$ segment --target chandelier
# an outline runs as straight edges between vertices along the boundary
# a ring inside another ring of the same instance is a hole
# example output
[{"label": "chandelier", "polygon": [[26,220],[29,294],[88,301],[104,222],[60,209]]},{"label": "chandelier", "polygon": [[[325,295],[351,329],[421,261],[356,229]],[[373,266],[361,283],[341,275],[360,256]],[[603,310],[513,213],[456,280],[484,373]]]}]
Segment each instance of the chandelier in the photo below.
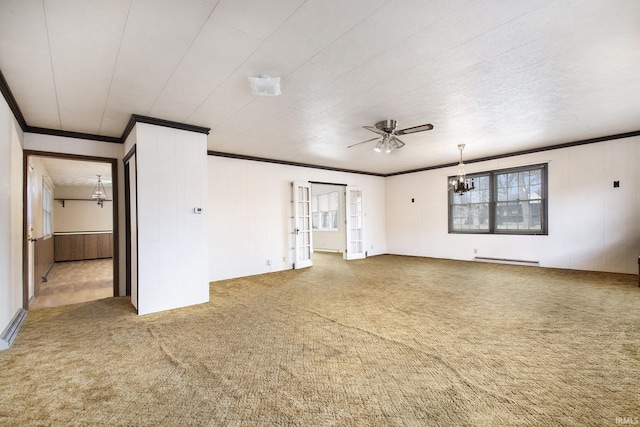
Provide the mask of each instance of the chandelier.
[{"label": "chandelier", "polygon": [[457,194],[462,195],[471,190],[475,190],[475,183],[472,177],[470,184],[466,177],[462,157],[462,152],[466,144],[459,144],[458,148],[460,152],[460,160],[458,165],[458,169],[457,178],[450,180],[450,189]]},{"label": "chandelier", "polygon": [[107,194],[104,186],[101,180],[101,175],[97,175],[98,179],[98,180],[94,188],[92,196],[91,195],[92,199],[96,200],[98,205],[102,208],[104,202],[107,198]]}]

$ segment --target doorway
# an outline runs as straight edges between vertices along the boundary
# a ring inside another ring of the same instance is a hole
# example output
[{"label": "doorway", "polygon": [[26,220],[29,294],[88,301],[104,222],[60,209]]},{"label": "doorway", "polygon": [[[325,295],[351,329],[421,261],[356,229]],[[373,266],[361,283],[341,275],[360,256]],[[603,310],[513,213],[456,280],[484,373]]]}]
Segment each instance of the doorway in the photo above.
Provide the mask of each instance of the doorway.
[{"label": "doorway", "polygon": [[311,193],[312,201],[311,205],[312,213],[313,251],[335,252],[342,253],[344,259],[348,260],[366,258],[364,243],[364,225],[363,192],[357,187],[334,183],[312,182]]},{"label": "doorway", "polygon": [[[24,231],[23,260],[23,308],[27,309],[57,306],[119,295],[118,270],[118,210],[117,159],[24,150],[23,206]],[[93,198],[99,180],[107,192],[106,198]]]},{"label": "doorway", "polygon": [[346,185],[312,182],[312,223],[314,251],[325,252],[330,252],[344,254],[346,249],[346,210],[345,206],[346,190]]}]

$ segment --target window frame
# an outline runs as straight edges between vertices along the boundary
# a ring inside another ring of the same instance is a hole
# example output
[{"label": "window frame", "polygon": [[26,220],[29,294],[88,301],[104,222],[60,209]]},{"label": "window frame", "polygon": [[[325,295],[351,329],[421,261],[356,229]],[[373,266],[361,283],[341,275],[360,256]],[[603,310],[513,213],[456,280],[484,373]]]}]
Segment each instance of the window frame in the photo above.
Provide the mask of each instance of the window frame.
[{"label": "window frame", "polygon": [[[340,232],[340,221],[339,217],[340,207],[340,199],[338,190],[325,192],[324,193],[312,194],[311,201],[311,207],[312,229],[314,231],[331,232]],[[327,201],[328,207],[331,207],[333,200],[331,200],[335,193],[335,205],[336,209],[322,210],[319,209],[319,201],[321,196],[327,196]],[[328,227],[323,226],[327,220],[331,220],[332,225]]]},{"label": "window frame", "polygon": [[[540,163],[531,165],[521,166],[475,173],[466,175],[466,179],[476,179],[487,175],[489,179],[489,186],[488,217],[489,223],[487,229],[470,229],[456,230],[453,226],[453,210],[455,193],[449,187],[448,192],[448,234],[480,234],[503,235],[548,235],[548,163]],[[497,226],[497,219],[496,215],[498,203],[504,203],[504,201],[498,201],[497,180],[498,175],[528,171],[534,170],[541,170],[541,181],[540,216],[541,226],[539,230],[523,229],[499,229]],[[452,175],[447,178],[447,182],[457,177],[457,175]]]}]

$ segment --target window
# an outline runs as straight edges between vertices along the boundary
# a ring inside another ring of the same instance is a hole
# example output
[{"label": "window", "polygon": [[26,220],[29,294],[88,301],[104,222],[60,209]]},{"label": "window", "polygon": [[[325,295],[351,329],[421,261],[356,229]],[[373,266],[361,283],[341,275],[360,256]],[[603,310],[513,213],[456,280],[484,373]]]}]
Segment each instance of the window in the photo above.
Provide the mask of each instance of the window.
[{"label": "window", "polygon": [[449,233],[535,234],[547,234],[546,220],[547,216],[546,190],[547,166],[543,164],[518,168],[467,175],[467,179],[474,179],[476,189],[461,195],[449,191]]},{"label": "window", "polygon": [[331,192],[329,193],[321,194],[312,196],[312,225],[314,230],[331,231],[338,231],[338,192]]},{"label": "window", "polygon": [[52,208],[51,191],[47,186],[43,184],[42,198],[42,202],[43,216],[42,215],[43,223],[43,237],[50,237],[52,234],[52,217],[51,212]]}]

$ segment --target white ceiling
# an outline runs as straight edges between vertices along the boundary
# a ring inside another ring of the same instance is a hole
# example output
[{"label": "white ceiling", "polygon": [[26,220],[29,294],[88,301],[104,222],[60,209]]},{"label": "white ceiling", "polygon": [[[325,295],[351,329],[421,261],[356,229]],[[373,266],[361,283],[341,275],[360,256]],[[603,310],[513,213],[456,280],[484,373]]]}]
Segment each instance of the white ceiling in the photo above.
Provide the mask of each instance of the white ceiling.
[{"label": "white ceiling", "polygon": [[[457,143],[466,143],[465,160],[638,130],[640,114],[640,0],[271,0],[91,0],[0,1],[0,67],[29,126],[120,137],[132,113],[212,128],[207,147],[214,151],[386,174],[458,161]],[[400,129],[432,122],[434,130],[401,137],[407,146],[388,155],[372,151],[373,144],[345,147],[376,136],[361,127],[386,119],[397,119]],[[264,75],[282,77],[282,95],[275,98],[251,95],[247,76]]]},{"label": "white ceiling", "polygon": [[51,179],[56,186],[74,186],[93,187],[97,183],[98,175],[105,186],[110,186],[112,182],[111,173],[111,164],[107,163],[56,158],[37,156],[31,156],[40,160],[44,166],[45,172]]}]

